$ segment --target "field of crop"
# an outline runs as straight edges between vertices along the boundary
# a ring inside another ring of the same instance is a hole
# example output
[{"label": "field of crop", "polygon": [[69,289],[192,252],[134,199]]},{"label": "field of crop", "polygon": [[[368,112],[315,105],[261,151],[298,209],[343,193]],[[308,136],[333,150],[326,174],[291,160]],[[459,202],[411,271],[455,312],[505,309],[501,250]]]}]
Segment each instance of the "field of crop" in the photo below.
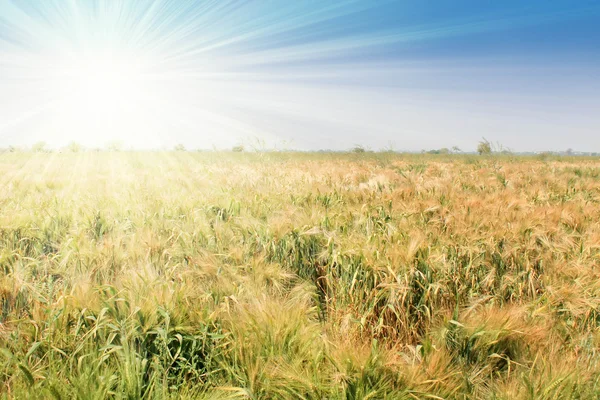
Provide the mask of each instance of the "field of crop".
[{"label": "field of crop", "polygon": [[0,153],[0,393],[6,398],[102,399],[106,398],[395,399],[529,399],[598,398],[600,388],[600,160],[579,158],[545,159],[505,157],[344,154],[141,152],[21,153]]}]

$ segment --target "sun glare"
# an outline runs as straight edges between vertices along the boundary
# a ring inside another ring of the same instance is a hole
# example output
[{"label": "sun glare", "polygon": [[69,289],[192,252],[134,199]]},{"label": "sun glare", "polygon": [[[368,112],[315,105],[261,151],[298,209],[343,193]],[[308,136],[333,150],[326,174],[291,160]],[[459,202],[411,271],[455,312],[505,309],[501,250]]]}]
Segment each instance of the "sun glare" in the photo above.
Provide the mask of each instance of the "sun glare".
[{"label": "sun glare", "polygon": [[148,125],[152,112],[147,103],[152,95],[152,82],[145,78],[145,74],[152,65],[132,55],[124,55],[113,52],[89,51],[84,54],[63,58],[55,64],[51,87],[61,100],[60,105],[61,112],[57,114],[57,124],[65,129],[63,137],[79,137],[82,142],[95,145],[102,145],[101,141],[126,137],[139,140],[136,136],[149,129]]},{"label": "sun glare", "polygon": [[99,113],[114,112],[117,105],[125,98],[135,97],[136,89],[134,84],[137,79],[135,71],[128,63],[115,59],[100,57],[93,57],[82,61],[73,71],[73,76],[72,87],[82,101],[81,106]]},{"label": "sun glare", "polygon": [[144,87],[140,83],[142,76],[138,60],[99,53],[82,57],[71,67],[66,70],[69,75],[71,93],[80,101],[78,106],[98,114],[107,114],[114,113],[141,99],[140,95]]}]

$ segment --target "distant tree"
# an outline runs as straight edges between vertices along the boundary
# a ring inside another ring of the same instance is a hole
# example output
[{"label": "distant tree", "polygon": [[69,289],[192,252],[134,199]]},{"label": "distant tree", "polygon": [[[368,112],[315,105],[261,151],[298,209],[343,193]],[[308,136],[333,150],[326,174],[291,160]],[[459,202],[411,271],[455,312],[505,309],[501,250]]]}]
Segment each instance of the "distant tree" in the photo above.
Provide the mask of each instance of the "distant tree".
[{"label": "distant tree", "polygon": [[46,143],[42,141],[35,143],[32,147],[32,151],[37,152],[43,152],[45,151]]},{"label": "distant tree", "polygon": [[479,142],[477,149],[477,152],[481,155],[488,155],[492,153],[492,148],[491,144],[487,139],[483,138],[483,140]]},{"label": "distant tree", "polygon": [[461,153],[462,151],[459,147],[455,146],[453,146],[452,149],[453,152],[456,153]]},{"label": "distant tree", "polygon": [[352,150],[353,153],[364,153],[366,151],[364,147],[360,145],[356,145]]},{"label": "distant tree", "polygon": [[384,150],[383,151],[391,153],[395,152],[395,143],[392,141],[388,141],[388,143]]},{"label": "distant tree", "polygon": [[565,153],[565,154],[570,156],[573,155],[573,151],[574,152],[572,148],[568,148]]},{"label": "distant tree", "polygon": [[182,151],[180,152],[186,151],[186,149],[184,145],[182,144],[177,144],[174,148],[175,151]]},{"label": "distant tree", "polygon": [[123,149],[123,143],[120,141],[114,140],[116,141],[112,141],[107,144],[107,148],[108,150],[113,152],[120,151]]},{"label": "distant tree", "polygon": [[543,161],[544,161],[551,157],[554,154],[550,151],[543,151],[538,154],[537,158]]},{"label": "distant tree", "polygon": [[251,148],[253,151],[258,152],[264,152],[268,151],[267,146],[265,139],[257,136],[253,136],[255,137],[248,138],[246,141],[247,147]]},{"label": "distant tree", "polygon": [[443,154],[450,154],[450,150],[447,148],[443,148],[439,149],[435,149],[427,151],[427,154],[434,154],[438,155]]},{"label": "distant tree", "polygon": [[82,150],[82,146],[78,143],[74,141],[67,146],[67,149],[71,152],[76,153],[81,151]]},{"label": "distant tree", "polygon": [[243,152],[244,150],[244,146],[242,145],[235,145],[237,146],[233,146],[232,149],[233,152]]}]

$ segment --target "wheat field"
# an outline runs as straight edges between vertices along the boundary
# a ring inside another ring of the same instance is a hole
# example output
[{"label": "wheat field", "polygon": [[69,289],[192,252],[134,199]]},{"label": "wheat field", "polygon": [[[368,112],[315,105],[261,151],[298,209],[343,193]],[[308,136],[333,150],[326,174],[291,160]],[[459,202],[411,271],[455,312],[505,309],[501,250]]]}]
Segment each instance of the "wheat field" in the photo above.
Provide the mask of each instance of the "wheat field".
[{"label": "wheat field", "polygon": [[600,159],[562,158],[399,155],[395,154],[127,152],[0,153],[0,390],[3,398],[105,399],[220,398],[277,399],[583,399],[600,397]]}]

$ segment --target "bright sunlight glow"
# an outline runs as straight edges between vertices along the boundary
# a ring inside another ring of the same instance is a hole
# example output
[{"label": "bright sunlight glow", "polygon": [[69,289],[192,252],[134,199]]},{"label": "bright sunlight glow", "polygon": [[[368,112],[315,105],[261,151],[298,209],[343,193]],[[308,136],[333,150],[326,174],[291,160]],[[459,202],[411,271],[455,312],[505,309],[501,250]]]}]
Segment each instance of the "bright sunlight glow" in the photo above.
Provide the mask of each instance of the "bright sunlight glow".
[{"label": "bright sunlight glow", "polygon": [[63,135],[81,137],[85,143],[87,138],[109,140],[118,139],[124,131],[130,136],[141,135],[140,130],[150,128],[143,123],[149,116],[140,115],[140,108],[152,95],[153,85],[144,77],[152,65],[139,58],[124,56],[115,52],[101,51],[88,51],[79,55],[71,55],[55,61],[50,69],[51,75],[48,80],[48,88],[54,98],[58,100],[59,110],[65,110],[56,114],[55,123],[64,128]]},{"label": "bright sunlight glow", "polygon": [[128,104],[134,103],[140,100],[139,96],[141,87],[135,85],[139,80],[136,69],[130,63],[109,57],[95,55],[88,58],[80,59],[79,63],[65,69],[67,89],[72,101],[73,111],[80,113],[97,120],[122,118],[127,109]]}]

